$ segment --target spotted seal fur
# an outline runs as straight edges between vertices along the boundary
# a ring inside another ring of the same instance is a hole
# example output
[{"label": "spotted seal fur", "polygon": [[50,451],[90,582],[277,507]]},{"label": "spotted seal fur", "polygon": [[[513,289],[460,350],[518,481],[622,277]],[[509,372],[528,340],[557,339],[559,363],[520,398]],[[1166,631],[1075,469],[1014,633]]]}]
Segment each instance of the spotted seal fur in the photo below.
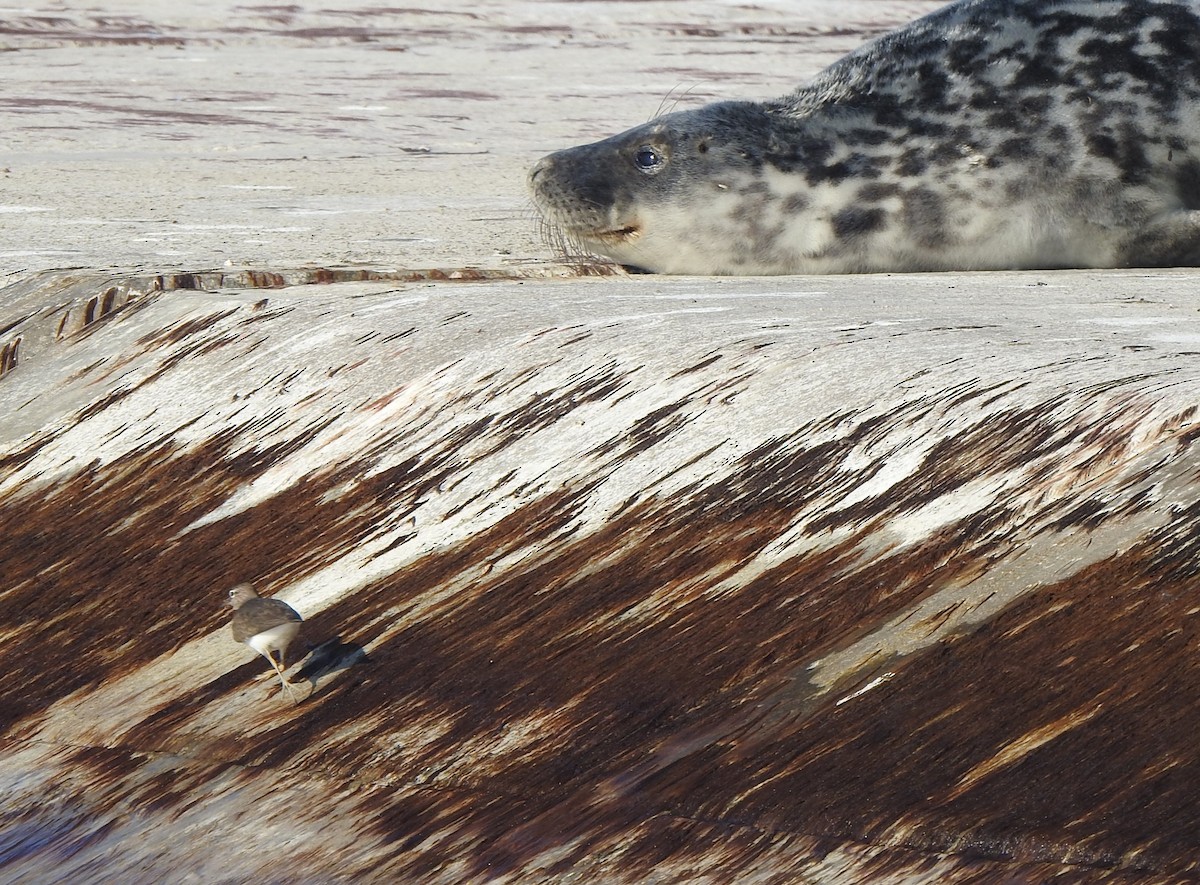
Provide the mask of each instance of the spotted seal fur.
[{"label": "spotted seal fur", "polygon": [[547,222],[586,249],[650,272],[708,274],[777,274],[1075,267],[1200,265],[1200,0],[960,0],[859,48],[783,99],[767,102],[728,101],[665,116],[597,143],[563,150],[543,158],[529,174],[534,201]]}]

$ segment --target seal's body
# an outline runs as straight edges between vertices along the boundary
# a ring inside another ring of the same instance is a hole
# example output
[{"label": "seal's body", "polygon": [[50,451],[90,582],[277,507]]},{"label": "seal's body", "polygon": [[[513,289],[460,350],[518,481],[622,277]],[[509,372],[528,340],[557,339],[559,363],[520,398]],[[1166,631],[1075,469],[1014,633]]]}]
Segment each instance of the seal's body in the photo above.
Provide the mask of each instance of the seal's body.
[{"label": "seal's body", "polygon": [[726,102],[668,115],[600,142],[554,153],[540,161],[529,175],[535,202],[547,221],[586,249],[644,270],[667,273],[763,274],[1075,267],[1200,265],[1200,0],[961,0],[866,45],[825,70],[813,83],[773,103]]}]

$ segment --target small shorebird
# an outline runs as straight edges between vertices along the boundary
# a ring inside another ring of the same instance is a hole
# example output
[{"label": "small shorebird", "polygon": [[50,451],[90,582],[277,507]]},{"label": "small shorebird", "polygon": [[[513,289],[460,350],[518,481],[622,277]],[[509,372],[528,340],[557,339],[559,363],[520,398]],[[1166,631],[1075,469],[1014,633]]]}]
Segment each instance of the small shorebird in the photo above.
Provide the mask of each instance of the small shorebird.
[{"label": "small shorebird", "polygon": [[[240,584],[229,591],[229,603],[235,610],[231,625],[234,640],[248,645],[267,659],[280,677],[281,683],[295,703],[299,703],[292,686],[284,677],[286,650],[299,634],[303,618],[290,606],[281,600],[260,597],[251,584]],[[279,656],[278,663],[274,655],[277,650]]]}]

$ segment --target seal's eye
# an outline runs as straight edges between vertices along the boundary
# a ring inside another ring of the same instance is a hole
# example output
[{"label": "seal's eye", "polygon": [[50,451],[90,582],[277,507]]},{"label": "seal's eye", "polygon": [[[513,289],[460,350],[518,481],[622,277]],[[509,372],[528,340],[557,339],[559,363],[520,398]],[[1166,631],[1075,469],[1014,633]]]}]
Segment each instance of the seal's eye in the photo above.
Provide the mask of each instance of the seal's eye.
[{"label": "seal's eye", "polygon": [[642,146],[637,151],[635,155],[634,160],[639,169],[646,171],[652,171],[656,169],[665,162],[665,158],[657,151],[649,146]]}]

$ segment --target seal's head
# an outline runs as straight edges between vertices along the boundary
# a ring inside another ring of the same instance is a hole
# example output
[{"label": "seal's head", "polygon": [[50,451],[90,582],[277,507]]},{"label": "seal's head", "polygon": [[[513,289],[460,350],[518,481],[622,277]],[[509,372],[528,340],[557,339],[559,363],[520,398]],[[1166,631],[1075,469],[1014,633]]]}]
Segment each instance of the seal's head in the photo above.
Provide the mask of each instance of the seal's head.
[{"label": "seal's head", "polygon": [[705,229],[705,221],[727,216],[720,204],[727,201],[730,213],[739,205],[738,193],[758,177],[774,131],[774,122],[762,105],[748,102],[722,102],[695,110],[670,114],[602,141],[556,152],[539,161],[528,176],[535,203],[547,222],[581,247],[632,267],[655,272],[732,272],[737,257],[725,254],[734,247],[717,231]]}]

